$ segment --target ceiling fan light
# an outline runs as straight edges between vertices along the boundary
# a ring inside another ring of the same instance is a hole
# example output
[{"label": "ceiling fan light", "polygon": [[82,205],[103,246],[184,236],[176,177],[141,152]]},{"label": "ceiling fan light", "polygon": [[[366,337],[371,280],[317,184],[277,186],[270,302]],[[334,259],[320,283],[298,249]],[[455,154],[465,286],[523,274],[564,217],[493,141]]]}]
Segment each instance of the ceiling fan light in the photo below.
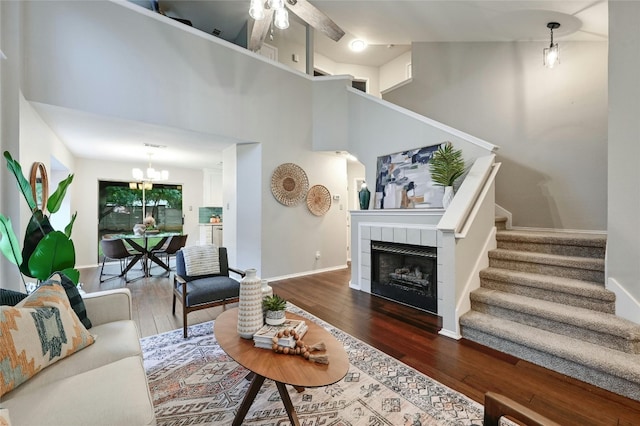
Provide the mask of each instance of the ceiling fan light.
[{"label": "ceiling fan light", "polygon": [[356,52],[360,52],[364,50],[367,46],[367,43],[363,40],[359,39],[355,39],[350,43],[350,47],[352,51]]},{"label": "ceiling fan light", "polygon": [[268,0],[269,7],[272,9],[278,11],[276,10],[284,9],[285,5],[285,4],[284,0]]},{"label": "ceiling fan light", "polygon": [[287,10],[283,7],[281,9],[277,9],[275,12],[274,19],[274,24],[277,28],[282,29],[287,29],[289,26],[289,19]]},{"label": "ceiling fan light", "polygon": [[264,7],[263,0],[251,0],[249,11],[250,16],[255,20],[260,20],[264,19],[266,15]]}]

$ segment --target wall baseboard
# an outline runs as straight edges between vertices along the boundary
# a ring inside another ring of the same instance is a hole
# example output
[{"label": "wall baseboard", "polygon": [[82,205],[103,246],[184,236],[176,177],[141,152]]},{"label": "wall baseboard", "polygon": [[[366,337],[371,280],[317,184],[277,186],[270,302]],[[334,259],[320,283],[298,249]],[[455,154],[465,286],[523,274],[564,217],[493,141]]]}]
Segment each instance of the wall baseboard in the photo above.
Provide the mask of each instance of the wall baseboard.
[{"label": "wall baseboard", "polygon": [[340,265],[332,267],[325,268],[308,271],[292,274],[274,277],[270,277],[268,278],[262,277],[263,279],[267,279],[268,281],[273,282],[286,279],[295,278],[311,275],[324,272],[328,272],[345,269],[349,266],[346,264],[343,265]]},{"label": "wall baseboard", "polygon": [[607,281],[607,288],[616,294],[616,315],[636,323],[640,324],[640,302],[633,297],[618,281],[613,278],[609,278]]}]

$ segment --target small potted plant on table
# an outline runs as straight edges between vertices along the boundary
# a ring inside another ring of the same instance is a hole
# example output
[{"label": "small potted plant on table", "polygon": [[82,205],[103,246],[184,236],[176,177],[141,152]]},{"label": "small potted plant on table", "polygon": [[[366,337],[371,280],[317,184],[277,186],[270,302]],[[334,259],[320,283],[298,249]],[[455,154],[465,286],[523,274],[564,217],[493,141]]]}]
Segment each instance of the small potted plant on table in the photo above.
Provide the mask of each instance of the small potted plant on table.
[{"label": "small potted plant on table", "polygon": [[263,300],[262,305],[265,312],[265,320],[268,325],[279,325],[285,322],[286,319],[285,314],[286,304],[286,300],[276,294],[270,296],[266,296]]}]

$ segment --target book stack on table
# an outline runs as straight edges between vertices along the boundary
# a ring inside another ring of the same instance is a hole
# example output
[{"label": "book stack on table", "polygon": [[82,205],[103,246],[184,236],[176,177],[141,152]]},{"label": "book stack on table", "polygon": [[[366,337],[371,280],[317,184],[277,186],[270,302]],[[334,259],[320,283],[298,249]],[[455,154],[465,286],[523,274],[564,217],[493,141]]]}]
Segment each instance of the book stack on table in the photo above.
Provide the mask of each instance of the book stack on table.
[{"label": "book stack on table", "polygon": [[[308,328],[305,321],[299,320],[287,319],[282,325],[265,325],[254,334],[253,338],[255,347],[267,349],[272,349],[274,342],[273,337],[278,336],[281,331],[283,332],[288,329],[296,333],[301,338],[306,332]],[[282,336],[278,338],[278,346],[293,348],[296,346],[296,341],[290,332],[290,336]]]}]

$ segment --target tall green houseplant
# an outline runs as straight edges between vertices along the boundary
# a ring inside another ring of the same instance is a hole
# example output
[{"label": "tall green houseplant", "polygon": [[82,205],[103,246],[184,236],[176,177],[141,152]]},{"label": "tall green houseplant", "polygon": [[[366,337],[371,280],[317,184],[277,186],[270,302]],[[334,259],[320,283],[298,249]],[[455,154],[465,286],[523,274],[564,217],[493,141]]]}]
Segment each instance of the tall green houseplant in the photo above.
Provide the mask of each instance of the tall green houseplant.
[{"label": "tall green houseplant", "polygon": [[26,201],[32,213],[31,217],[26,229],[22,252],[19,247],[17,238],[12,226],[10,219],[0,213],[0,250],[7,259],[17,265],[23,275],[42,281],[46,280],[55,272],[60,272],[77,284],[79,280],[79,272],[75,267],[75,249],[71,236],[72,228],[78,213],[74,213],[69,224],[65,227],[64,232],[54,230],[46,213],[53,214],[59,211],[67,190],[73,179],[73,174],[68,175],[66,179],[60,182],[54,193],[49,196],[47,200],[42,200],[46,206],[41,209],[34,198],[30,184],[23,174],[20,164],[12,158],[9,152],[5,151],[4,156],[7,162],[7,168],[14,176],[19,189]]}]

